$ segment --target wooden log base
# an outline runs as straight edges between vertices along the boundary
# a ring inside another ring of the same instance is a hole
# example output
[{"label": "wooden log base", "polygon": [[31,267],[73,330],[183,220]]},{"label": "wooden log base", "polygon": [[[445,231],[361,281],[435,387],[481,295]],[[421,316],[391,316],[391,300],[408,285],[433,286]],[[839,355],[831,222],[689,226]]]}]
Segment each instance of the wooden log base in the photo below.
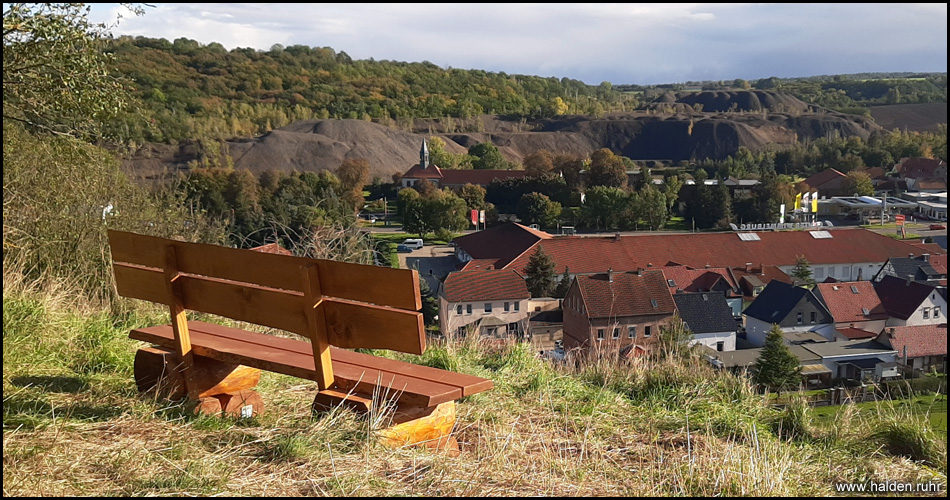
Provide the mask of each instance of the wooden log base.
[{"label": "wooden log base", "polygon": [[220,402],[224,414],[230,416],[238,418],[249,418],[257,416],[263,412],[263,399],[257,391],[251,390],[243,390],[232,393],[228,393],[215,396]]},{"label": "wooden log base", "polygon": [[[452,457],[458,456],[460,452],[457,440],[451,434],[456,422],[455,401],[451,401],[430,407],[402,404],[397,404],[389,426],[375,431],[376,435],[385,447],[396,448],[407,446],[417,446],[436,451],[442,451]],[[335,407],[342,406],[362,414],[369,414],[374,404],[371,396],[363,394],[350,394],[332,389],[317,392],[313,405],[314,413],[326,412]]]},{"label": "wooden log base", "polygon": [[195,407],[194,412],[196,415],[201,414],[212,416],[221,416],[222,410],[221,402],[218,398],[211,396],[205,397],[199,399]]},{"label": "wooden log base", "polygon": [[[140,392],[156,391],[160,397],[176,400],[186,396],[184,378],[180,372],[181,364],[180,358],[174,350],[155,346],[138,349],[134,362],[134,375],[137,386]],[[236,392],[256,387],[260,379],[261,370],[241,365],[222,362],[215,359],[194,355],[194,374],[193,381],[197,386],[198,399]]]}]

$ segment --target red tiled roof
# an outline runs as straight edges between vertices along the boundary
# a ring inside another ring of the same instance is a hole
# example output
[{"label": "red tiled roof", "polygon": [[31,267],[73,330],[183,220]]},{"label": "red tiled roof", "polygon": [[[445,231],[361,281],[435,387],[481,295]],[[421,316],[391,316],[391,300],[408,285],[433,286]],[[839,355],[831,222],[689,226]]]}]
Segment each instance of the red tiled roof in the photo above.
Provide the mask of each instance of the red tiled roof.
[{"label": "red tiled roof", "polygon": [[882,179],[886,178],[886,174],[883,168],[879,167],[873,167],[869,168],[863,168],[858,170],[865,173],[873,180],[878,179]]},{"label": "red tiled roof", "polygon": [[[827,188],[837,188],[839,183],[845,179],[846,175],[836,169],[830,168],[814,174],[803,181],[805,183],[814,189]],[[824,184],[835,183],[834,185],[826,186]]]},{"label": "red tiled roof", "polygon": [[[668,266],[660,268],[664,275],[672,292],[678,289],[688,292],[694,292],[711,291],[716,284],[721,280],[728,287],[733,290],[738,288],[728,269],[724,268],[691,269],[685,266]],[[672,284],[668,283],[672,280]]]},{"label": "red tiled roof", "polygon": [[486,186],[496,179],[503,180],[514,178],[522,178],[527,175],[525,171],[521,170],[496,170],[474,169],[468,170],[448,169],[444,169],[440,171],[442,176],[441,185],[459,185],[470,184]]},{"label": "red tiled roof", "polygon": [[459,270],[463,271],[476,270],[480,270],[495,269],[496,259],[490,258],[492,259],[474,259],[464,263]]},{"label": "red tiled roof", "polygon": [[[819,296],[825,303],[836,323],[887,319],[888,315],[870,281],[855,281],[851,282],[829,283],[820,283],[816,285]],[[862,309],[867,309],[870,313],[866,316]]]},{"label": "red tiled roof", "polygon": [[906,241],[911,245],[919,249],[923,250],[927,253],[931,254],[931,261],[936,257],[943,256],[944,269],[946,265],[946,250],[934,243],[921,243],[915,240],[916,241]]},{"label": "red tiled roof", "polygon": [[[668,314],[675,312],[675,304],[662,272],[658,271],[644,271],[639,276],[636,272],[612,274],[612,282],[608,280],[607,273],[577,277],[577,281],[589,318],[608,318]],[[651,301],[655,301],[657,305],[654,307]]]},{"label": "red tiled roof", "polygon": [[927,179],[937,177],[936,172],[937,168],[946,165],[943,160],[919,157],[912,157],[910,158],[902,158],[898,164],[896,170],[904,178],[910,178]]},{"label": "red tiled roof", "polygon": [[458,237],[453,240],[457,246],[466,252],[474,259],[493,259],[497,261],[496,268],[501,268],[506,264],[525,252],[539,241],[552,238],[550,234],[532,229],[517,223],[509,222],[489,229],[468,234]]},{"label": "red tiled roof", "polygon": [[855,328],[847,327],[849,328],[836,328],[836,331],[844,336],[850,340],[875,338],[879,333],[870,332],[866,330]]},{"label": "red tiled roof", "polygon": [[474,270],[472,271],[457,271],[449,273],[443,285],[445,299],[451,302],[458,302],[480,300],[515,299],[526,299],[530,297],[525,280],[512,270]]},{"label": "red tiled roof", "polygon": [[898,326],[885,328],[879,339],[890,345],[892,349],[897,350],[899,358],[904,358],[905,354],[904,349],[906,345],[906,358],[926,356],[947,355],[947,323],[937,325]]},{"label": "red tiled roof", "polygon": [[[912,245],[862,228],[828,229],[833,238],[813,238],[809,231],[788,231],[758,232],[760,241],[744,241],[734,232],[658,234],[612,237],[591,237],[567,236],[536,241],[534,245],[539,246],[554,259],[556,269],[569,268],[572,273],[586,274],[600,272],[610,268],[620,272],[665,265],[670,262],[698,269],[708,265],[716,267],[744,268],[746,263],[751,262],[761,265],[793,265],[801,254],[813,265],[821,265],[872,262],[883,262],[892,257],[905,257],[920,250]],[[510,249],[511,242],[503,238],[490,238],[482,231],[484,253],[472,256],[478,258],[499,257],[498,266],[523,271],[533,250]]]},{"label": "red tiled roof", "polygon": [[420,164],[416,164],[405,173],[402,177],[405,178],[415,178],[438,179],[442,179],[443,175],[440,168],[433,164],[428,166],[427,168],[423,168]]},{"label": "red tiled roof", "polygon": [[941,255],[930,255],[929,260],[929,264],[939,273],[943,274],[947,274],[947,257],[946,253]]}]

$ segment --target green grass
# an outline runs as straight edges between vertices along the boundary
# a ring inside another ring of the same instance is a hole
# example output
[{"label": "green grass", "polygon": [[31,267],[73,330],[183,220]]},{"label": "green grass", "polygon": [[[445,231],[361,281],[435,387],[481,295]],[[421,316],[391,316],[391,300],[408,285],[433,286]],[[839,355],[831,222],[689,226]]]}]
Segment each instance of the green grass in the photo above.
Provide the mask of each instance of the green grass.
[{"label": "green grass", "polygon": [[743,378],[716,371],[697,358],[637,359],[624,366],[607,359],[590,358],[579,368],[553,365],[537,358],[531,344],[489,343],[476,337],[453,343],[432,343],[422,357],[377,350],[373,354],[490,378],[494,389],[459,399],[455,432],[463,453],[454,458],[416,448],[388,449],[372,435],[373,421],[343,410],[313,416],[310,411],[315,389],[312,382],[264,371],[258,390],[265,400],[264,412],[252,419],[194,416],[187,404],[139,395],[132,379],[132,360],[141,344],[127,337],[131,328],[168,322],[167,309],[157,306],[131,310],[128,302],[113,310],[83,303],[75,293],[26,286],[4,273],[4,471],[5,496],[354,496],[831,496],[834,482],[945,480],[946,399],[933,399],[930,416],[941,401],[945,433],[935,440],[930,431],[892,417],[886,425],[870,426],[863,412],[855,419],[833,417],[822,426],[816,410],[802,406],[779,412]]},{"label": "green grass", "polygon": [[[925,416],[934,431],[941,433],[945,438],[947,434],[947,396],[940,394],[935,395],[921,395],[906,399],[856,403],[854,405],[858,412],[869,415],[875,414],[883,407],[898,410],[905,410],[913,414]],[[815,407],[813,412],[817,421],[826,423],[833,421],[845,406],[841,405]]]}]

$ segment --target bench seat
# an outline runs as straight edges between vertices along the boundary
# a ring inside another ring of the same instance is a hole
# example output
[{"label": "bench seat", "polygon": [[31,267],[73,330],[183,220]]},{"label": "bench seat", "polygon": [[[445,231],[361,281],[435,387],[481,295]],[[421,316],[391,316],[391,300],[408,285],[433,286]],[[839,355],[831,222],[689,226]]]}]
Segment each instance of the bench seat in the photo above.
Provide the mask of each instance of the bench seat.
[{"label": "bench seat", "polygon": [[[375,390],[384,392],[384,397],[397,399],[400,403],[431,407],[493,388],[492,380],[355,352],[330,346],[334,380],[333,389],[371,395]],[[252,332],[200,321],[188,321],[192,347],[196,355],[311,380],[318,380],[311,342]],[[130,338],[173,349],[177,346],[171,324],[131,330]]]}]

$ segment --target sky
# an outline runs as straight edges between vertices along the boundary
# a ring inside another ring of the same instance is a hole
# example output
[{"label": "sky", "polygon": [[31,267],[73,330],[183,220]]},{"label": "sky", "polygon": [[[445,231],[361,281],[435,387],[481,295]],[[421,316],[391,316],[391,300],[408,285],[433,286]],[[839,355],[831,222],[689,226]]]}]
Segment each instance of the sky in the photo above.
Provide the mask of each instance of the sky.
[{"label": "sky", "polygon": [[228,49],[243,47],[268,50],[275,44],[326,47],[347,53],[351,58],[433,63],[441,67],[574,79],[593,86],[602,83],[647,85],[693,81],[798,77],[873,72],[947,72],[947,3],[918,4],[794,3],[761,4],[519,3],[372,4],[360,3],[282,4],[158,4],[147,4],[145,15],[135,16],[117,4],[93,4],[90,20],[112,26],[111,33],[173,40],[183,37],[206,44],[218,42]]}]

